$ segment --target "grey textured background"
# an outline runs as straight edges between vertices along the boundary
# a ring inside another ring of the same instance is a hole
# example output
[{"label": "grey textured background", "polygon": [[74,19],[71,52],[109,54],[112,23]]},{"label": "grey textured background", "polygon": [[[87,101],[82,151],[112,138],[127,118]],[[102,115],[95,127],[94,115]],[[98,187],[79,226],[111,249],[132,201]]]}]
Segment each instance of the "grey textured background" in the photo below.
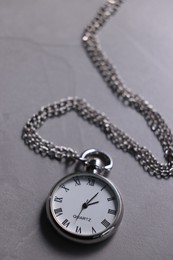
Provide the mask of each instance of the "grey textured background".
[{"label": "grey textured background", "polygon": [[[44,205],[47,194],[55,182],[73,169],[67,169],[64,165],[36,155],[26,147],[21,139],[22,128],[27,119],[42,106],[64,97],[77,95],[84,98],[96,108],[108,115],[112,121],[127,132],[142,144],[146,146],[163,162],[162,152],[159,144],[147,127],[142,118],[133,111],[122,106],[107,88],[91,64],[81,46],[80,37],[83,29],[92,18],[103,1],[99,0],[48,0],[0,0],[0,139],[0,260],[7,260],[17,259],[21,260],[50,259],[78,259],[155,260],[173,260],[173,206],[172,202],[173,192],[173,181],[159,181],[148,176],[136,162],[129,155],[115,149],[98,130],[84,122],[73,113],[59,119],[49,120],[40,132],[46,139],[51,140],[58,144],[70,146],[81,152],[85,149],[95,147],[109,153],[114,160],[114,167],[109,178],[120,188],[124,201],[124,217],[116,236],[107,242],[92,246],[84,246],[71,243],[63,239],[56,234],[45,218]],[[172,31],[173,17],[173,0],[129,0],[122,6],[117,15],[112,18],[99,35],[102,47],[117,67],[127,86],[147,99],[163,116],[172,129],[173,99],[173,35]]]}]

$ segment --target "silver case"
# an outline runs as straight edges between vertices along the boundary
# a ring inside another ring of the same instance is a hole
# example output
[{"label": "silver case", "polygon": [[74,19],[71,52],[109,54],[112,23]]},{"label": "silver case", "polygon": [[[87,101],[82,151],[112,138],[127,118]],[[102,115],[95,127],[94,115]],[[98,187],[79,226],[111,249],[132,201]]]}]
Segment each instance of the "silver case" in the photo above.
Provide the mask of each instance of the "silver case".
[{"label": "silver case", "polygon": [[102,180],[110,186],[116,195],[117,200],[118,204],[116,217],[113,223],[103,232],[94,235],[84,236],[80,236],[67,231],[62,228],[55,220],[52,214],[51,209],[51,205],[50,207],[53,192],[56,187],[66,180],[79,175],[85,175],[93,177],[93,173],[89,173],[87,172],[83,173],[77,172],[78,173],[73,173],[66,176],[59,180],[53,187],[50,192],[46,201],[46,210],[48,218],[53,226],[59,234],[75,242],[81,243],[84,244],[91,244],[103,241],[115,233],[122,219],[123,213],[123,204],[120,192],[119,191],[110,180],[100,175],[96,174],[94,174],[95,177]]}]

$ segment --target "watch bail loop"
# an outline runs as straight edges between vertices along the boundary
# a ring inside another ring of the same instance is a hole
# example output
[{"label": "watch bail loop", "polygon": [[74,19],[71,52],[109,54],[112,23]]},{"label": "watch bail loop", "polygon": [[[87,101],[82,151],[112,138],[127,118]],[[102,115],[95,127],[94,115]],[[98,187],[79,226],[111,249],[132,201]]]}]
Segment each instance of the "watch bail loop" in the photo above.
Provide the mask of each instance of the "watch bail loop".
[{"label": "watch bail loop", "polygon": [[108,155],[102,152],[95,149],[88,149],[82,153],[79,159],[80,163],[80,166],[83,166],[83,171],[87,171],[95,174],[99,174],[106,175],[109,173],[113,166],[113,162],[112,158]]}]

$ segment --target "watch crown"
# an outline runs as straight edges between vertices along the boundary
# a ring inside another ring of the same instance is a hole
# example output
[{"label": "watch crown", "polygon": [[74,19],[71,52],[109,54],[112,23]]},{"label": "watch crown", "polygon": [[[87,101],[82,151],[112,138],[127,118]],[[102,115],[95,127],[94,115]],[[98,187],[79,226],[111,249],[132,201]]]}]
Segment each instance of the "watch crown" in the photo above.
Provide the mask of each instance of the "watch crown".
[{"label": "watch crown", "polygon": [[89,172],[100,174],[104,169],[104,165],[102,161],[102,160],[99,159],[101,158],[89,158],[86,162],[86,170]]}]

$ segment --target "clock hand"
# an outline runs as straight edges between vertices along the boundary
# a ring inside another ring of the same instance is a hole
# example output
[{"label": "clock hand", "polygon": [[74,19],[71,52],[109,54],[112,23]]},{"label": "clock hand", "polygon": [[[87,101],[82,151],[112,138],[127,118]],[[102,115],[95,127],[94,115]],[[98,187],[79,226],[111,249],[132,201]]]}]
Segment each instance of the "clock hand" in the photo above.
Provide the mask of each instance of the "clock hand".
[{"label": "clock hand", "polygon": [[99,192],[97,192],[91,199],[86,201],[84,204],[88,204],[87,205],[97,196]]},{"label": "clock hand", "polygon": [[76,222],[77,221],[80,215],[84,208],[83,209],[83,204],[82,207],[79,213],[76,218]]},{"label": "clock hand", "polygon": [[99,201],[91,203],[90,202],[97,196],[99,192],[97,192],[91,199],[86,201],[86,202],[82,204],[82,207],[79,213],[76,218],[76,222],[78,220],[80,215],[84,209],[85,209],[90,205],[92,205],[98,203]]},{"label": "clock hand", "polygon": [[79,217],[83,210],[87,208],[87,204],[85,202],[84,204],[83,202],[82,207],[79,213],[76,218],[76,222],[77,221]]},{"label": "clock hand", "polygon": [[99,201],[95,201],[97,202],[93,202],[86,205],[88,206],[93,205],[99,203]]}]

